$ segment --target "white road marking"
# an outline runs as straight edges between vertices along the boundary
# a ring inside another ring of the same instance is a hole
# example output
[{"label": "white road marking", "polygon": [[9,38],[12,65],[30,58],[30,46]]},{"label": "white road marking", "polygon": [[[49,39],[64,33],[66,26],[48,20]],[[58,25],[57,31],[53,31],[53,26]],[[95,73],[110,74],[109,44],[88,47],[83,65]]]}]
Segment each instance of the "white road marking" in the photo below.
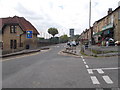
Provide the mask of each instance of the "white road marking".
[{"label": "white road marking", "polygon": [[86,68],[90,68],[88,67],[90,66],[86,65],[85,64]]},{"label": "white road marking", "polygon": [[93,84],[100,84],[100,83],[96,77],[97,76],[91,76],[91,81],[92,79]]},{"label": "white road marking", "polygon": [[83,59],[83,63],[85,60],[86,59]]},{"label": "white road marking", "polygon": [[111,70],[116,69],[120,69],[120,67],[116,67],[112,68],[102,68],[100,69],[107,70]]},{"label": "white road marking", "polygon": [[86,64],[86,62],[83,63]]},{"label": "white road marking", "polygon": [[80,57],[83,58],[83,56]]},{"label": "white road marking", "polygon": [[93,73],[92,69],[87,69],[87,70],[89,74],[93,74]]},{"label": "white road marking", "polygon": [[100,69],[105,70],[111,70],[120,69],[120,67],[115,67],[113,68],[96,68],[91,70],[95,70]]},{"label": "white road marking", "polygon": [[113,82],[110,78],[109,76],[102,76],[106,83],[109,84],[113,84]]},{"label": "white road marking", "polygon": [[102,69],[97,69],[97,70],[99,74],[103,74],[104,73]]}]

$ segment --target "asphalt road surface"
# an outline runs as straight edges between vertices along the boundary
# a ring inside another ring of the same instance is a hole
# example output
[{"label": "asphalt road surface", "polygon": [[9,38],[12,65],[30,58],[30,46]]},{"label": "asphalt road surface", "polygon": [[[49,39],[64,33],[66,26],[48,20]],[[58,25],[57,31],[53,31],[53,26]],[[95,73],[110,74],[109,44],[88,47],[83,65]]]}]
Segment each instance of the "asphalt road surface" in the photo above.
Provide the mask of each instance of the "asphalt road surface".
[{"label": "asphalt road surface", "polygon": [[77,57],[64,54],[61,55],[59,52],[65,48],[67,46],[64,44],[57,44],[59,45],[51,46],[50,45],[50,50],[44,51],[26,55],[18,56],[16,56],[8,58],[3,59],[2,66],[2,76],[3,82],[2,83],[3,88],[95,88],[99,89],[104,88],[112,88],[114,90],[118,90],[118,70],[120,69],[118,66],[118,57],[102,57],[96,58],[85,56],[83,56]]}]

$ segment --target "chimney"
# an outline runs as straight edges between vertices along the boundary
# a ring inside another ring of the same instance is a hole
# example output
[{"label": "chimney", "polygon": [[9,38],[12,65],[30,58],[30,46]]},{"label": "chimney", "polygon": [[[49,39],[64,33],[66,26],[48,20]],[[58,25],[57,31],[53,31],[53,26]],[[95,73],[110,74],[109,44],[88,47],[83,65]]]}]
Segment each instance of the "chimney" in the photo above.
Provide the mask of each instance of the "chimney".
[{"label": "chimney", "polygon": [[109,8],[108,10],[108,14],[112,13],[112,8]]}]

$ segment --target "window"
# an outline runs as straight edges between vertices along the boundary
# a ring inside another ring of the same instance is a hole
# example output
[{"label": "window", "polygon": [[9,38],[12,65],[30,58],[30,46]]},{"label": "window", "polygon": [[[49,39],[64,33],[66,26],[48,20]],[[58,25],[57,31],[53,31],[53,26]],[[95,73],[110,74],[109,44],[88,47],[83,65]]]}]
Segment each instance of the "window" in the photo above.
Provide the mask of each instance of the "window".
[{"label": "window", "polygon": [[10,48],[12,49],[16,49],[17,47],[17,40],[10,40]]},{"label": "window", "polygon": [[17,26],[11,25],[10,28],[10,33],[16,33],[16,30]]},{"label": "window", "polygon": [[13,40],[10,40],[10,48],[13,49]]},{"label": "window", "polygon": [[14,26],[14,33],[16,33],[17,26]]},{"label": "window", "polygon": [[14,49],[18,48],[17,47],[17,42],[18,41],[14,40]]}]

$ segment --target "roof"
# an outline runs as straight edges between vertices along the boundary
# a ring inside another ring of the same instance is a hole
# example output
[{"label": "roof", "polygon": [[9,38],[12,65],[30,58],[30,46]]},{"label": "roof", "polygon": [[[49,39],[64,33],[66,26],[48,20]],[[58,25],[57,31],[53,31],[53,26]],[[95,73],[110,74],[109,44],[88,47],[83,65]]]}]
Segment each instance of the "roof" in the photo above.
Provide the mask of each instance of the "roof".
[{"label": "roof", "polygon": [[120,7],[119,5],[116,9],[109,14],[105,16],[97,21],[96,20],[97,23],[104,19],[105,18],[113,13],[119,9],[120,9]]},{"label": "roof", "polygon": [[[39,33],[35,27],[28,21],[23,17],[14,16],[14,17],[0,18],[1,19],[0,22],[2,19],[2,24],[0,24],[0,27],[3,27],[5,25],[13,24],[17,24],[21,27],[24,32],[32,30],[34,34],[39,34]],[[1,25],[2,25],[3,26],[1,26]]]}]

